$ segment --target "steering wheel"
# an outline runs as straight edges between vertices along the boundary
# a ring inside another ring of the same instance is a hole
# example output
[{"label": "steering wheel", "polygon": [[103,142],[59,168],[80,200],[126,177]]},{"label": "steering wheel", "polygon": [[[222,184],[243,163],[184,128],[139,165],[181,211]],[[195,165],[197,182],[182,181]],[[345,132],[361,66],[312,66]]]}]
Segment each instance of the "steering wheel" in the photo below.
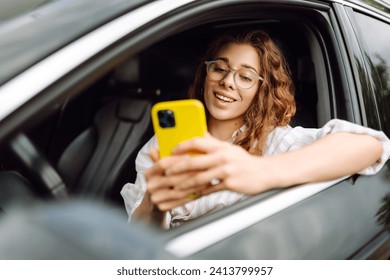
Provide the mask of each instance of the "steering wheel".
[{"label": "steering wheel", "polygon": [[61,177],[53,166],[25,134],[21,133],[11,141],[11,147],[12,151],[17,158],[27,169],[31,174],[37,183],[43,187],[44,191],[47,191],[53,198],[58,199],[63,199],[68,198],[68,191],[66,185],[63,181]]}]

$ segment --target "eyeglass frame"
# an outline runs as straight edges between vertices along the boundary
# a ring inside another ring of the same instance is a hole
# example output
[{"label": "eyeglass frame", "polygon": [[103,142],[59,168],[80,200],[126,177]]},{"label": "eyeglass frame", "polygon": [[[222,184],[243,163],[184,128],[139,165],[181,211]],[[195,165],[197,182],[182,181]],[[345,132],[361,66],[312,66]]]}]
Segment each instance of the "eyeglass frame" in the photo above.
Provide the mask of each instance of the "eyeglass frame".
[{"label": "eyeglass frame", "polygon": [[[217,82],[221,81],[227,77],[230,72],[233,72],[233,78],[235,85],[239,88],[243,90],[248,90],[252,88],[256,83],[255,83],[251,86],[248,88],[244,88],[237,85],[236,78],[236,73],[242,68],[238,69],[235,69],[228,66],[228,70],[226,74],[219,80],[211,80],[214,81],[219,81]],[[208,70],[211,64],[216,62],[221,61],[226,63],[225,61],[218,59],[220,60],[211,60],[205,61],[206,69],[206,75],[208,75]],[[252,72],[258,80],[263,81],[264,79],[253,70],[251,69],[246,69]]]}]

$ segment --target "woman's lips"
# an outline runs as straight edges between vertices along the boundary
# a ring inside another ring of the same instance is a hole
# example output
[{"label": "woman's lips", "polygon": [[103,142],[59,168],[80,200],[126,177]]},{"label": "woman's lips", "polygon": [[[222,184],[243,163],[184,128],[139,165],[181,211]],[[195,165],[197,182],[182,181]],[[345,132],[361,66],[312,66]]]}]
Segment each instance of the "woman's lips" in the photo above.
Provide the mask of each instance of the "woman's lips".
[{"label": "woman's lips", "polygon": [[237,100],[234,100],[234,99],[223,95],[215,92],[214,94],[216,98],[224,102],[231,103],[232,103]]}]

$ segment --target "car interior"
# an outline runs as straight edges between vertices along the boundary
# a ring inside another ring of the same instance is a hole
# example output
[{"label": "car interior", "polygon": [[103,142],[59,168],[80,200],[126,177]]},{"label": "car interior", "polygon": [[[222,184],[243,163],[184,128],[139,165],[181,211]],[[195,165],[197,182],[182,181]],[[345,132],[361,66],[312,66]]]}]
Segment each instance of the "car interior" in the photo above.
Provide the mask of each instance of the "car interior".
[{"label": "car interior", "polygon": [[77,196],[103,200],[124,209],[120,191],[124,183],[134,181],[136,175],[134,161],[139,150],[153,134],[150,116],[150,109],[153,104],[160,101],[186,98],[186,92],[192,80],[196,66],[200,63],[203,52],[211,38],[225,30],[248,28],[259,28],[268,32],[275,40],[285,54],[295,84],[297,107],[297,113],[291,123],[292,126],[318,127],[319,120],[329,108],[318,109],[319,94],[317,89],[316,68],[308,36],[307,28],[300,23],[277,21],[261,21],[255,20],[244,22],[229,21],[202,25],[170,36],[154,44],[126,60],[119,63],[114,63],[104,75],[77,95],[68,99],[57,107],[58,109],[16,137],[7,148],[2,148],[0,154],[0,181],[4,194],[0,196],[0,207],[6,212],[7,204],[15,200],[20,204],[30,203],[37,198]]}]

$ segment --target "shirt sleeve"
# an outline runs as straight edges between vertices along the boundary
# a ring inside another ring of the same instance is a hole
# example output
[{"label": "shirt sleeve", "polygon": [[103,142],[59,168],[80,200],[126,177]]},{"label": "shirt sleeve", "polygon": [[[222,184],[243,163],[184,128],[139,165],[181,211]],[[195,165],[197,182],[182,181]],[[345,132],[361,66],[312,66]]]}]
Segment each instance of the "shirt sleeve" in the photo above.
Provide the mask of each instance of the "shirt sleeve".
[{"label": "shirt sleeve", "polygon": [[121,190],[121,194],[124,200],[125,207],[129,218],[128,221],[130,222],[133,214],[135,210],[140,204],[145,194],[146,190],[146,181],[144,173],[148,169],[153,166],[153,162],[149,155],[150,148],[157,147],[157,141],[154,135],[142,148],[139,152],[136,158],[135,165],[136,170],[137,174],[136,179],[134,183],[126,183]]},{"label": "shirt sleeve", "polygon": [[322,128],[316,129],[310,129],[299,127],[283,129],[274,135],[272,140],[278,142],[273,152],[276,154],[295,150],[312,143],[321,138],[327,135],[339,132],[346,132],[365,135],[369,135],[377,139],[382,144],[383,152],[380,158],[377,162],[361,171],[357,174],[366,175],[374,175],[382,168],[390,156],[390,140],[383,132],[342,120],[334,119],[325,124]]}]

